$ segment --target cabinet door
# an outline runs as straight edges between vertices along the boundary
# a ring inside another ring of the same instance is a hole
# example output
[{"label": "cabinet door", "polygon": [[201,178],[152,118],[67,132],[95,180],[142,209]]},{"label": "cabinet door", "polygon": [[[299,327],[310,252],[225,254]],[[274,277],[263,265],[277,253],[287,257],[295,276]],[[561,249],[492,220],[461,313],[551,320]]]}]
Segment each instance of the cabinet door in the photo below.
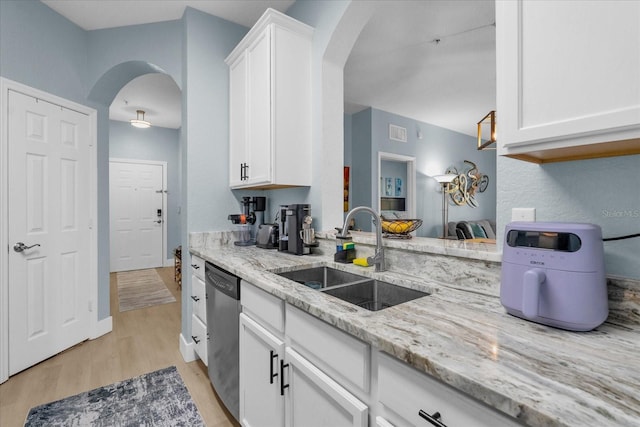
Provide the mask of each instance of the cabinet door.
[{"label": "cabinet door", "polygon": [[192,338],[194,342],[195,346],[195,351],[198,356],[207,367],[208,365],[208,358],[207,354],[208,346],[208,337],[206,324],[201,321],[195,314],[192,314]]},{"label": "cabinet door", "polygon": [[286,404],[287,426],[324,427],[349,426],[366,427],[368,422],[368,407],[362,402],[325,374],[291,348],[286,348],[286,359],[289,367],[282,373],[288,385],[285,393],[286,397]]},{"label": "cabinet door", "polygon": [[247,66],[246,55],[240,55],[236,61],[230,65],[230,92],[229,96],[230,120],[229,171],[230,186],[242,185],[244,178],[244,166],[248,161],[246,150],[247,142],[247,76]]},{"label": "cabinet door", "polygon": [[384,417],[385,421],[397,427],[424,426],[429,427],[436,424],[434,420],[438,420],[443,424],[449,427],[515,427],[519,425],[516,420],[487,406],[423,373],[419,372],[407,365],[385,354],[380,353],[378,371],[378,383],[379,415]]},{"label": "cabinet door", "polygon": [[284,346],[283,342],[243,313],[240,318],[240,420],[242,425],[246,427],[284,427],[284,399],[280,391],[280,362],[284,355]]},{"label": "cabinet door", "polygon": [[205,274],[205,261],[201,258],[195,255],[191,255],[191,270],[193,275],[203,280],[204,280]]},{"label": "cabinet door", "polygon": [[637,44],[640,39],[640,1],[605,2],[546,2],[517,0],[496,2],[497,86],[499,154],[514,154],[626,140],[640,137],[640,51]]},{"label": "cabinet door", "polygon": [[192,313],[198,317],[202,322],[206,324],[207,320],[206,313],[206,297],[205,284],[203,280],[194,274],[192,277],[192,293],[191,297],[192,303]]},{"label": "cabinet door", "polygon": [[246,183],[254,185],[271,182],[272,152],[271,146],[272,142],[271,116],[272,112],[271,95],[271,25],[265,29],[249,47],[247,51],[248,116],[247,139],[247,154],[249,158]]}]

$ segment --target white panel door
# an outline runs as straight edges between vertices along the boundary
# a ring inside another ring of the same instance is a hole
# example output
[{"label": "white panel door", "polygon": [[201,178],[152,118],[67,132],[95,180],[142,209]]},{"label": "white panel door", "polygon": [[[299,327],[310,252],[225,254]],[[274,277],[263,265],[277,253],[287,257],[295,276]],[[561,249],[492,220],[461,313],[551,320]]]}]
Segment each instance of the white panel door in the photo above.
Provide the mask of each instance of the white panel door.
[{"label": "white panel door", "polygon": [[89,161],[90,121],[89,116],[10,90],[8,115],[9,239],[10,244],[9,257],[9,375],[14,374],[88,338],[89,334],[90,238],[90,198]]},{"label": "white panel door", "polygon": [[110,160],[110,202],[111,272],[161,267],[163,264],[163,174],[163,165],[158,163],[140,163]]}]

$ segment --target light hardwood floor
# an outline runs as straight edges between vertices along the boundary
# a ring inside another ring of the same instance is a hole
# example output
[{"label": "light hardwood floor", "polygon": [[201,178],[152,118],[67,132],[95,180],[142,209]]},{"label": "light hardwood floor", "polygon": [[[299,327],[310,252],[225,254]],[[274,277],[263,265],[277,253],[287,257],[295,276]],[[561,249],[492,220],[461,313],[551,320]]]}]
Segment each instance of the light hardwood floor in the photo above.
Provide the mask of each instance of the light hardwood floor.
[{"label": "light hardwood floor", "polygon": [[219,401],[209,381],[206,366],[200,361],[185,363],[179,351],[179,337],[181,326],[181,295],[173,278],[173,267],[156,269],[178,302],[119,313],[115,274],[111,274],[110,281],[111,291],[110,296],[113,331],[97,339],[83,342],[12,377],[0,386],[0,427],[22,426],[30,409],[35,406],[173,365],[177,367],[206,425],[210,427],[238,426]]}]

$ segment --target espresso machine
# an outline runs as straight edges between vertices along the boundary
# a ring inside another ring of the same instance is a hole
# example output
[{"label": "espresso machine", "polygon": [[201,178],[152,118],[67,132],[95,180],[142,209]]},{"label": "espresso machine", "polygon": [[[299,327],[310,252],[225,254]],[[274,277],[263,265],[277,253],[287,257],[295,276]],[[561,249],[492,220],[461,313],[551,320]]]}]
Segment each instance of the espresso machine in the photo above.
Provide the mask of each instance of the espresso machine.
[{"label": "espresso machine", "polygon": [[285,206],[281,206],[280,218],[282,222],[282,230],[286,230],[286,236],[281,236],[279,250],[299,255],[311,254],[311,247],[319,246],[315,238],[314,231],[311,227],[312,218],[311,217],[311,209],[309,204],[292,204]]},{"label": "espresso machine", "polygon": [[236,239],[234,244],[238,246],[248,246],[256,244],[256,234],[253,229],[256,221],[260,224],[263,222],[263,218],[266,202],[266,197],[243,197],[241,203],[243,210],[243,214],[231,214],[227,217],[232,223],[236,225]]}]

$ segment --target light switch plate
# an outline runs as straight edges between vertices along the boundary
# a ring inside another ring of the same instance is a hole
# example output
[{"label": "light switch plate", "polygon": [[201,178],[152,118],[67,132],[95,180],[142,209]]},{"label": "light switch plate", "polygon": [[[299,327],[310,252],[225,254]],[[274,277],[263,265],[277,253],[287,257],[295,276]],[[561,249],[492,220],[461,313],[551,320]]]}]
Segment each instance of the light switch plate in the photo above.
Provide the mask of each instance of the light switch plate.
[{"label": "light switch plate", "polygon": [[524,221],[535,222],[535,208],[512,208],[512,221]]}]

